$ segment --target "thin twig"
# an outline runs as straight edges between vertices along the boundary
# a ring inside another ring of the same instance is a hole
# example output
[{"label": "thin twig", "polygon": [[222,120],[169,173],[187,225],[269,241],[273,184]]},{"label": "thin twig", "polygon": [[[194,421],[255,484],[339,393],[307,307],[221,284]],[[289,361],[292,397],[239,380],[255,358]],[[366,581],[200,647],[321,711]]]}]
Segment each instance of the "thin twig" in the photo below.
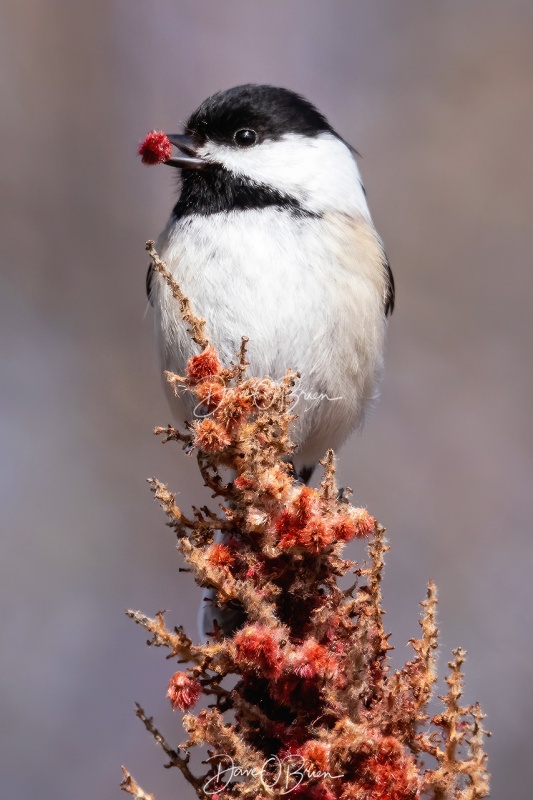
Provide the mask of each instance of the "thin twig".
[{"label": "thin twig", "polygon": [[192,311],[189,299],[185,296],[180,287],[166,267],[156,251],[154,241],[150,240],[146,242],[146,249],[150,256],[154,270],[160,274],[165,280],[172,293],[174,299],[178,301],[183,319],[189,326],[189,330],[192,340],[204,349],[209,345],[209,341],[205,333],[206,320],[198,316]]},{"label": "thin twig", "polygon": [[181,757],[178,751],[172,748],[164,737],[154,725],[152,717],[147,717],[144,711],[140,705],[136,703],[136,716],[142,721],[146,728],[163,750],[169,759],[169,763],[164,766],[167,768],[176,767],[181,771],[185,778],[194,788],[198,797],[202,799],[206,797],[203,787],[205,776],[197,777],[193,775],[188,766],[189,756]]},{"label": "thin twig", "polygon": [[122,769],[124,777],[120,784],[120,788],[125,792],[130,794],[137,800],[154,800],[154,794],[147,794],[136,782],[126,768],[122,765]]}]

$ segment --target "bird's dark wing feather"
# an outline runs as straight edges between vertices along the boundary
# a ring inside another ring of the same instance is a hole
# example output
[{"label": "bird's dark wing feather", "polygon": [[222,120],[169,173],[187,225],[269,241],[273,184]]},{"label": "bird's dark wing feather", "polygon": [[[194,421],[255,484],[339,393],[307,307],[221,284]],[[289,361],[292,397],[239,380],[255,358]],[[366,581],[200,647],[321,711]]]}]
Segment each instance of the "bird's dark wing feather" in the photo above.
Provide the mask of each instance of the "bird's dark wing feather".
[{"label": "bird's dark wing feather", "polygon": [[151,298],[151,285],[152,283],[153,267],[151,263],[147,270],[146,281],[146,293],[149,301],[152,306],[153,302]]},{"label": "bird's dark wing feather", "polygon": [[395,284],[391,268],[388,260],[386,254],[384,254],[384,265],[386,270],[387,282],[384,302],[385,314],[387,316],[393,313],[395,301]]}]

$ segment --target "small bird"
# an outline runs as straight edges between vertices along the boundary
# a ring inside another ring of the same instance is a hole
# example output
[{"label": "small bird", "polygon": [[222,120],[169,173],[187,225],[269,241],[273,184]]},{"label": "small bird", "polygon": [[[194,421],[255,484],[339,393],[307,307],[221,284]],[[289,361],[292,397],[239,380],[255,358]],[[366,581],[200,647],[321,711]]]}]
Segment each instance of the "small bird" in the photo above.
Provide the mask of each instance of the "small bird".
[{"label": "small bird", "polygon": [[[394,280],[381,240],[374,227],[356,160],[357,155],[310,102],[292,91],[271,86],[247,84],[213,94],[189,117],[182,134],[167,134],[180,155],[164,162],[181,170],[181,194],[157,243],[157,250],[197,313],[207,320],[207,334],[225,364],[235,360],[243,335],[249,338],[247,354],[249,375],[281,379],[289,367],[300,372],[294,409],[297,415],[291,435],[296,445],[293,461],[297,474],[307,483],[319,459],[331,448],[337,450],[354,430],[362,425],[366,409],[373,400],[382,368],[386,319],[394,307]],[[162,277],[149,269],[146,288],[155,312],[156,335],[163,368],[180,374],[195,351],[177,305]],[[193,400],[170,397],[179,416],[194,413]]]}]

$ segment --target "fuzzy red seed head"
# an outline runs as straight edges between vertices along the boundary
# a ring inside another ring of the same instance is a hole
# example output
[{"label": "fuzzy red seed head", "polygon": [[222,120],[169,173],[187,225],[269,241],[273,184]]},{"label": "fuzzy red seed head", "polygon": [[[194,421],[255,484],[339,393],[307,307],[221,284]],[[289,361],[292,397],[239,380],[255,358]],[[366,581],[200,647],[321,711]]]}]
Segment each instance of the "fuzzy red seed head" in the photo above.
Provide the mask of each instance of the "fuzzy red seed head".
[{"label": "fuzzy red seed head", "polygon": [[235,561],[235,556],[231,549],[226,544],[220,543],[214,543],[207,549],[207,559],[211,565],[227,569],[233,565]]},{"label": "fuzzy red seed head", "polygon": [[373,739],[369,738],[367,745],[369,751],[367,756],[358,761],[357,772],[352,785],[349,780],[341,796],[342,800],[366,800],[370,798],[374,800],[419,800],[419,782],[416,764],[412,756],[406,752],[398,740],[391,736],[377,736]]},{"label": "fuzzy red seed head", "polygon": [[204,406],[210,411],[212,411],[217,408],[223,399],[226,391],[222,383],[214,380],[207,379],[200,382],[194,388],[194,393],[199,403]]},{"label": "fuzzy red seed head", "polygon": [[348,542],[355,538],[363,538],[370,535],[373,531],[375,526],[375,520],[364,508],[356,508],[349,511],[336,514],[331,520],[329,525],[332,541]]},{"label": "fuzzy red seed head", "polygon": [[339,514],[334,516],[330,523],[330,527],[334,541],[350,542],[356,536],[356,525],[354,520],[347,514]]},{"label": "fuzzy red seed head", "polygon": [[179,709],[186,711],[193,707],[196,703],[201,693],[201,686],[199,682],[190,678],[185,672],[176,672],[170,679],[167,695],[174,710]]},{"label": "fuzzy red seed head", "polygon": [[299,748],[298,752],[302,757],[306,765],[323,772],[330,771],[329,759],[330,747],[325,743],[312,739],[307,741]]},{"label": "fuzzy red seed head", "polygon": [[282,658],[279,645],[280,637],[279,633],[265,626],[256,625],[246,627],[236,633],[233,640],[236,661],[247,668],[258,669],[270,676],[276,676],[280,672]]},{"label": "fuzzy red seed head", "polygon": [[303,531],[313,515],[319,511],[319,502],[317,494],[315,490],[309,487],[303,487],[298,493],[296,497],[290,504],[288,509],[283,512],[275,523],[276,531],[279,536],[279,545],[284,549],[298,546],[305,547],[309,544],[307,534]]},{"label": "fuzzy red seed head", "polygon": [[285,464],[275,464],[273,467],[267,468],[262,471],[259,477],[258,486],[261,491],[270,495],[279,500],[283,499],[292,482],[290,478]]},{"label": "fuzzy red seed head", "polygon": [[362,508],[355,508],[353,514],[353,518],[355,526],[355,534],[356,538],[363,538],[369,535],[374,531],[376,522],[374,518],[370,515],[366,509]]},{"label": "fuzzy red seed head", "polygon": [[278,544],[281,549],[299,548],[314,553],[318,553],[334,543],[335,539],[331,526],[322,518],[318,516],[311,518],[303,528],[299,522],[298,517],[290,512],[285,512],[276,523],[279,539]]},{"label": "fuzzy red seed head", "polygon": [[139,145],[138,149],[138,153],[141,157],[144,164],[153,165],[164,162],[170,159],[172,151],[172,145],[165,133],[161,131],[151,131]]},{"label": "fuzzy red seed head", "polygon": [[311,519],[304,529],[302,539],[302,547],[310,552],[318,553],[333,544],[335,541],[331,528],[324,519],[318,517],[315,519]]},{"label": "fuzzy red seed head", "polygon": [[290,547],[294,545],[295,539],[301,531],[302,527],[297,518],[291,511],[284,511],[276,521],[275,525],[276,531],[279,536],[280,542],[280,546],[284,548]]},{"label": "fuzzy red seed head", "polygon": [[212,345],[208,345],[201,353],[190,358],[187,363],[186,370],[187,377],[192,384],[196,383],[204,379],[220,374],[222,367],[216,351]]},{"label": "fuzzy red seed head", "polygon": [[298,518],[302,525],[305,525],[310,519],[312,515],[319,513],[320,509],[320,503],[318,494],[316,490],[310,487],[304,486],[300,491],[296,499],[293,503],[294,514]]},{"label": "fuzzy red seed head", "polygon": [[234,487],[242,491],[245,491],[250,489],[254,486],[254,482],[252,478],[245,475],[242,475],[235,478],[233,482]]},{"label": "fuzzy red seed head", "polygon": [[249,398],[245,392],[241,392],[237,389],[227,391],[217,407],[215,415],[216,419],[224,425],[228,427],[239,424],[253,409]]},{"label": "fuzzy red seed head", "polygon": [[254,378],[249,380],[241,387],[241,391],[245,393],[253,408],[257,410],[270,408],[274,402],[276,395],[276,385],[269,379],[258,379]]},{"label": "fuzzy red seed head", "polygon": [[196,447],[208,453],[215,453],[220,452],[229,446],[231,442],[231,437],[223,426],[210,418],[206,418],[194,424],[194,443]]},{"label": "fuzzy red seed head", "polygon": [[338,661],[328,648],[318,643],[313,639],[308,639],[304,643],[293,657],[292,666],[298,676],[306,679],[310,679],[316,676],[325,677],[339,669]]}]

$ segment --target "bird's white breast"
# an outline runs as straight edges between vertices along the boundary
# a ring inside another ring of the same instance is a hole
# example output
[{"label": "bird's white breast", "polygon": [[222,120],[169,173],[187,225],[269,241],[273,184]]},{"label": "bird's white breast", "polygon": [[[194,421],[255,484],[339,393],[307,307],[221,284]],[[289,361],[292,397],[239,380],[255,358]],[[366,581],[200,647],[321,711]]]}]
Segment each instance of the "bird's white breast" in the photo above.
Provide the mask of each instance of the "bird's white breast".
[{"label": "bird's white breast", "polygon": [[[381,367],[385,321],[383,307],[386,280],[381,244],[369,220],[331,212],[322,217],[298,216],[276,207],[171,219],[158,244],[160,255],[190,300],[194,311],[207,320],[207,333],[226,364],[235,359],[243,335],[248,337],[249,374],[280,379],[289,367],[302,374],[296,389],[298,418],[292,435],[299,446],[299,462],[310,466],[323,456],[328,447],[338,448],[350,432],[362,422],[365,407],[373,395]],[[164,368],[181,374],[189,357],[198,351],[188,336],[178,307],[160,276],[154,276],[153,292],[159,345]]]}]

